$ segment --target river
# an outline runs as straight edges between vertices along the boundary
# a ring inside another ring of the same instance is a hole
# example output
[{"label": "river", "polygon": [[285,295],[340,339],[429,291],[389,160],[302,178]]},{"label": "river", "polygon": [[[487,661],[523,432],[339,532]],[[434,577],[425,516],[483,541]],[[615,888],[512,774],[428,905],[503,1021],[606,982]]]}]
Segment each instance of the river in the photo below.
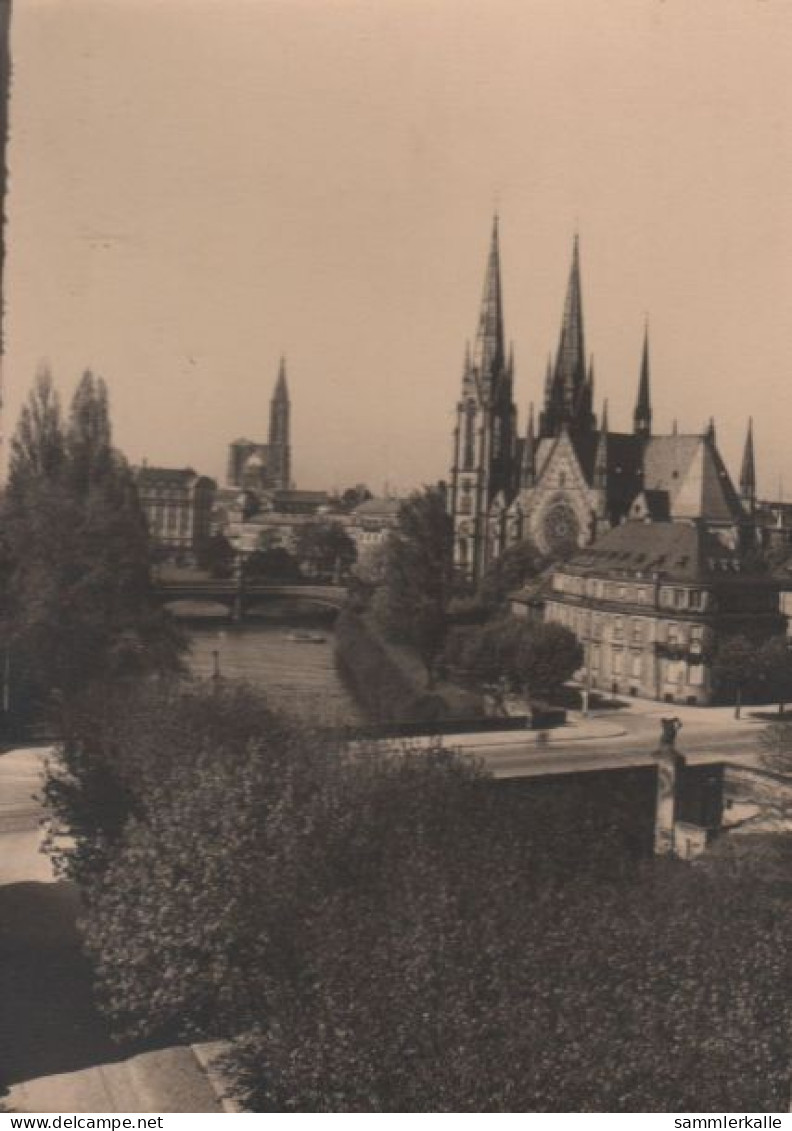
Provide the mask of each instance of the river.
[{"label": "river", "polygon": [[360,721],[360,715],[336,671],[333,655],[334,641],[332,626],[324,625],[308,628],[310,635],[322,639],[309,641],[293,639],[306,629],[259,622],[234,625],[227,623],[191,623],[187,625],[192,646],[189,666],[196,674],[205,677],[211,676],[214,669],[213,653],[217,652],[221,677],[245,680],[265,690],[273,705],[310,722],[337,726]]}]

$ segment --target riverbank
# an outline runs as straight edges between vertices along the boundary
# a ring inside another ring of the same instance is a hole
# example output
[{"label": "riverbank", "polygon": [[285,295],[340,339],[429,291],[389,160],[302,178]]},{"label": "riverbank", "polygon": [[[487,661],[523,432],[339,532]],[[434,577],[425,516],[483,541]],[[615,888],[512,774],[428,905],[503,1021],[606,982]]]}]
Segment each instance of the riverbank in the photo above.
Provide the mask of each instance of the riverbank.
[{"label": "riverbank", "polygon": [[386,640],[377,627],[370,614],[344,609],[336,622],[335,660],[339,673],[362,713],[372,722],[434,721],[445,719],[484,717],[485,712],[482,697],[451,684],[442,682],[431,685],[426,667],[413,650]]}]

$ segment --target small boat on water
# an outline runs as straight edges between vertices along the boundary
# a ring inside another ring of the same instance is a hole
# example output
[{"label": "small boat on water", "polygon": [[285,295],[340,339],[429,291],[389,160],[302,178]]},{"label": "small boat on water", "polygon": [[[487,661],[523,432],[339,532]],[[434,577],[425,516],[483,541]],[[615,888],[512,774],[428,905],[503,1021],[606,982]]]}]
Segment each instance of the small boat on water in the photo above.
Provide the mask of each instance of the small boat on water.
[{"label": "small boat on water", "polygon": [[323,643],[326,638],[321,634],[303,630],[296,630],[288,634],[286,639],[291,642],[300,643]]}]

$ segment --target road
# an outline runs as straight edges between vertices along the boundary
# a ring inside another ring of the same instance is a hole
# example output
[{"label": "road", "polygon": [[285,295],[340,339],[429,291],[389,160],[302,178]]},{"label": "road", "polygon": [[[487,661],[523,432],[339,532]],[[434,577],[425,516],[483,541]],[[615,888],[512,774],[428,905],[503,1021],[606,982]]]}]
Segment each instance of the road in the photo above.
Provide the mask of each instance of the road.
[{"label": "road", "polygon": [[40,806],[33,798],[41,786],[41,771],[45,750],[23,750],[0,755],[0,1097],[0,1110],[39,1112],[113,1113],[218,1112],[222,1110],[190,1046],[148,1049],[116,1044],[92,1003],[90,971],[80,951],[76,927],[77,897],[72,885],[54,879],[48,858],[41,853]]},{"label": "road", "polygon": [[[633,703],[623,712],[602,714],[585,719],[578,715],[570,715],[570,725],[547,732],[546,741],[535,731],[507,731],[444,736],[440,741],[447,747],[460,750],[481,760],[494,775],[500,777],[522,777],[644,765],[649,764],[660,735],[659,719],[669,714],[679,715],[683,724],[677,741],[678,747],[691,763],[729,760],[751,765],[756,763],[760,736],[765,724],[749,715],[738,721],[722,709],[682,708]],[[406,740],[419,746],[435,740]],[[389,744],[398,747],[400,743],[393,739]]]}]

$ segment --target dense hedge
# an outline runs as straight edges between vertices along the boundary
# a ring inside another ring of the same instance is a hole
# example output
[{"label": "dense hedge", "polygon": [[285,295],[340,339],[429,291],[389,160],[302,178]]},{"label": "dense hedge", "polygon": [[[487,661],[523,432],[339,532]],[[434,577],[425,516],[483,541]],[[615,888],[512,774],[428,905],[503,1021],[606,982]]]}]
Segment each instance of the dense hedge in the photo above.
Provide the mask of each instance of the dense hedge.
[{"label": "dense hedge", "polygon": [[373,721],[435,721],[450,718],[470,718],[483,716],[482,697],[442,683],[432,689],[428,688],[426,668],[420,659],[404,646],[396,646],[386,641],[377,630],[368,615],[347,609],[337,619],[335,637],[335,660],[338,671],[365,715]]}]

